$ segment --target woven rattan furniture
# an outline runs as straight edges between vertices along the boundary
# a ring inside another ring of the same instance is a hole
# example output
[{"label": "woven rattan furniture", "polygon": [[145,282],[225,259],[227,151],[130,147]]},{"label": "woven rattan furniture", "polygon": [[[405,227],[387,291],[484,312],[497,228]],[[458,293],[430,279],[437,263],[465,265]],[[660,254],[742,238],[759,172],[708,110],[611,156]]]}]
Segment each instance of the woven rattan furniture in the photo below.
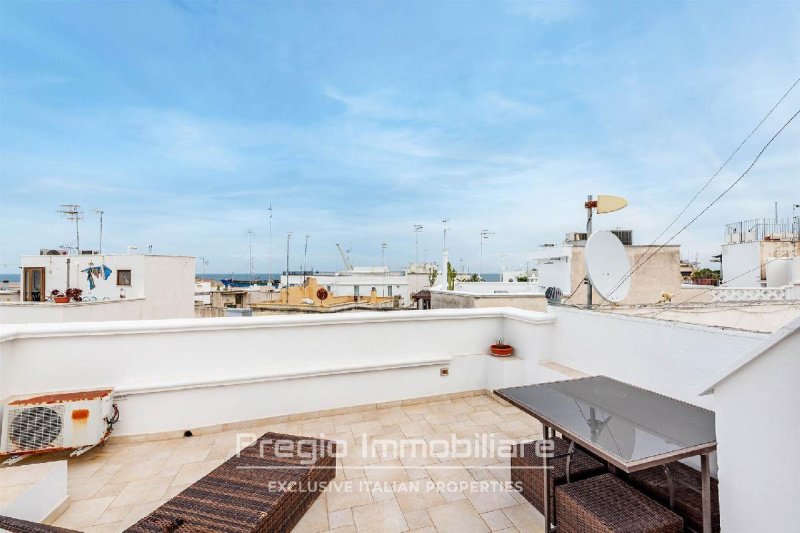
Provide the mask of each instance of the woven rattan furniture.
[{"label": "woven rattan furniture", "polygon": [[[712,533],[710,462],[709,456],[716,448],[714,412],[603,376],[585,378],[510,388],[494,391],[498,396],[536,418],[543,424],[544,440],[557,433],[600,458],[619,472],[629,474],[694,456],[700,456],[703,521],[703,533]],[[552,525],[549,506],[545,506],[543,512],[549,533]],[[547,501],[551,485],[543,483],[543,493]]]},{"label": "woven rattan furniture", "polygon": [[[536,455],[535,448],[540,441],[535,441],[518,444],[511,458],[511,478],[512,482],[521,484],[522,495],[541,512],[543,512],[543,490],[544,476],[542,466],[542,459]],[[554,458],[548,461],[552,468],[550,478],[550,512],[553,513],[553,490],[555,486],[567,483],[567,455],[569,448],[569,442],[559,438],[554,438]],[[575,481],[604,473],[606,469],[604,465],[579,449],[575,449],[572,453],[569,464],[570,481]]]},{"label": "woven rattan furniture", "polygon": [[555,490],[556,514],[558,518],[558,533],[610,533],[614,532],[637,533],[683,533],[683,520],[676,514],[626,484],[612,474],[606,474],[559,486]]},{"label": "woven rattan furniture", "polygon": [[81,533],[74,530],[45,525],[2,515],[0,515],[0,531],[7,531],[13,533]]},{"label": "woven rattan furniture", "polygon": [[[687,465],[678,462],[665,465],[668,471],[663,467],[659,466],[633,473],[629,477],[629,481],[634,487],[666,506],[670,507],[670,486],[669,479],[671,476],[674,495],[672,510],[684,519],[687,529],[698,532],[702,530],[702,506],[701,473]],[[720,522],[718,481],[711,478],[711,502],[712,528],[715,533],[720,532]]]},{"label": "woven rattan furniture", "polygon": [[293,528],[335,475],[336,469],[335,443],[331,441],[266,432],[254,443],[125,531],[133,533],[157,532],[162,533],[238,533],[253,532],[266,533],[289,532]]}]

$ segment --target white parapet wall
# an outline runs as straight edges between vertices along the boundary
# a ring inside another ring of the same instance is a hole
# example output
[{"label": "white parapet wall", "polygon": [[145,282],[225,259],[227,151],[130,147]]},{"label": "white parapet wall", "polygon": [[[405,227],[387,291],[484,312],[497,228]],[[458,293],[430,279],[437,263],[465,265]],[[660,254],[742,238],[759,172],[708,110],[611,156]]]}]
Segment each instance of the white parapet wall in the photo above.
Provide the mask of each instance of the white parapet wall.
[{"label": "white parapet wall", "polygon": [[601,374],[707,408],[713,408],[713,397],[697,395],[697,388],[717,371],[754,347],[765,338],[764,334],[605,313],[600,313],[561,306],[551,306],[549,311],[556,319],[552,357],[553,361],[591,375]]},{"label": "white parapet wall", "polygon": [[[485,367],[489,345],[504,334],[503,325],[526,324],[530,329],[518,337],[520,355],[536,363],[547,354],[538,348],[547,346],[552,316],[509,309],[375,312],[317,316],[287,316],[4,326],[0,341],[0,398],[18,394],[114,387],[122,416],[116,434],[136,434],[187,429],[288,414],[485,389],[487,384]],[[440,368],[449,368],[449,376],[440,377]]]},{"label": "white parapet wall", "polygon": [[[385,402],[552,380],[559,376],[541,364],[553,361],[587,374],[603,374],[694,403],[710,406],[710,399],[696,396],[697,384],[732,359],[747,351],[763,336],[713,328],[677,325],[660,321],[555,308],[548,314],[509,308],[354,313],[318,316],[286,316],[51,324],[3,325],[0,341],[0,399],[13,395],[111,387],[115,388],[122,417],[115,434],[136,434],[190,429],[289,414]],[[497,368],[487,354],[489,345],[501,337],[514,346],[521,363]],[[504,383],[498,376],[512,376],[513,382]],[[439,375],[442,368],[450,370],[447,377]]]}]

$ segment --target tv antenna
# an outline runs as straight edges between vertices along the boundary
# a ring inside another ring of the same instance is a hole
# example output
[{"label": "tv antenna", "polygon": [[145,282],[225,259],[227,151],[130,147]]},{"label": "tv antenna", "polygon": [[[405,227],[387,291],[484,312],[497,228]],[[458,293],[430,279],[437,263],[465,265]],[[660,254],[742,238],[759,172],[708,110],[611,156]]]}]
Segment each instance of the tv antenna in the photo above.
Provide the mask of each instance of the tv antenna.
[{"label": "tv antenna", "polygon": [[[624,246],[617,236],[609,231],[601,231],[591,235],[587,241],[585,248],[585,259],[587,275],[590,283],[588,290],[596,289],[605,300],[615,303],[622,301],[627,295],[631,286],[630,276],[626,276],[630,269],[630,263]],[[617,280],[624,278],[623,282],[618,284]]]},{"label": "tv antenna", "polygon": [[99,251],[102,255],[102,248],[103,226],[103,220],[104,210],[100,208],[96,208],[93,210],[95,214],[99,215],[100,228],[99,239]]},{"label": "tv antenna", "polygon": [[67,220],[75,222],[76,236],[76,254],[80,255],[79,226],[79,220],[83,219],[83,212],[78,204],[61,204],[60,209],[55,212],[62,214]]},{"label": "tv antenna", "polygon": [[382,242],[381,245],[381,250],[382,266],[385,266],[385,251],[388,245],[386,242]]},{"label": "tv antenna", "polygon": [[248,236],[249,242],[249,269],[250,283],[252,286],[254,277],[253,268],[252,243],[252,239],[255,234],[252,228],[247,228],[244,233]]},{"label": "tv antenna", "polygon": [[446,218],[442,220],[443,226],[443,249],[445,250],[447,249],[446,242],[447,233],[450,229],[448,225],[449,220],[451,219]]},{"label": "tv antenna", "polygon": [[[587,236],[587,249],[588,247],[588,240],[592,234],[592,223],[593,209],[598,214],[602,214],[617,211],[622,209],[628,205],[627,199],[618,196],[608,195],[599,195],[595,201],[591,195],[589,195],[587,200],[584,205],[587,210],[586,232]],[[587,287],[587,308],[591,310],[592,304],[592,283],[591,279],[588,275],[586,279]]]},{"label": "tv antenna", "polygon": [[268,278],[269,286],[272,287],[272,280],[271,276],[272,272],[272,223],[273,209],[270,203],[268,210],[268,229],[269,235],[268,258]]},{"label": "tv antenna", "polygon": [[415,239],[415,262],[419,264],[419,234],[423,229],[423,225],[416,224],[414,225]]},{"label": "tv antenna", "polygon": [[306,234],[305,237],[304,251],[303,270],[303,284],[305,285],[306,280],[307,262],[308,243],[310,236],[309,234]]},{"label": "tv antenna", "polygon": [[198,257],[199,260],[201,264],[202,269],[202,273],[205,277],[206,271],[206,267],[209,263],[208,259],[205,257]]},{"label": "tv antenna", "polygon": [[489,236],[496,234],[485,229],[480,231],[480,267],[479,278],[483,280],[483,241],[489,238]]}]

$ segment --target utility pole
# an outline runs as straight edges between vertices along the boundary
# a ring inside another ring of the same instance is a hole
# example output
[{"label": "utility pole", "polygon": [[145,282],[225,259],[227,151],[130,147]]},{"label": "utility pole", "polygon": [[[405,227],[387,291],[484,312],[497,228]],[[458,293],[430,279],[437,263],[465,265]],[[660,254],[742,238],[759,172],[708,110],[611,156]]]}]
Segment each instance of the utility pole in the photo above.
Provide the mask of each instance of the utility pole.
[{"label": "utility pole", "polygon": [[100,228],[99,241],[99,251],[102,256],[102,249],[103,227],[103,216],[104,212],[101,208],[97,208],[93,211],[99,215]]},{"label": "utility pole", "polygon": [[76,204],[62,204],[57,212],[63,215],[67,220],[75,222],[76,236],[76,255],[80,255],[79,224],[79,220],[83,219],[83,211],[80,210],[80,206]]},{"label": "utility pole", "polygon": [[268,231],[269,235],[268,240],[268,282],[271,291],[272,289],[272,280],[271,276],[272,272],[272,221],[273,209],[270,203],[268,210]]},{"label": "utility pole", "polygon": [[386,242],[382,242],[381,245],[381,252],[382,262],[382,266],[385,266],[385,250],[387,247],[388,246]]},{"label": "utility pole", "polygon": [[[587,220],[586,224],[587,242],[592,233],[592,221],[593,209],[597,204],[593,200],[592,195],[588,195],[587,201],[585,205],[587,210]],[[592,309],[592,292],[593,288],[587,272],[585,280],[587,288],[586,305],[587,309]]]},{"label": "utility pole", "polygon": [[415,240],[415,262],[419,264],[419,233],[423,230],[423,226],[418,224],[414,224]]},{"label": "utility pole", "polygon": [[490,235],[494,235],[494,233],[485,229],[480,231],[480,267],[479,278],[483,280],[483,241],[489,238]]},{"label": "utility pole", "polygon": [[303,284],[305,285],[306,281],[307,261],[308,242],[311,235],[307,234],[306,233],[305,238],[304,254],[303,267]]},{"label": "utility pole", "polygon": [[443,250],[447,249],[446,243],[446,239],[447,233],[450,229],[447,225],[450,219],[444,219],[442,220],[443,226]]},{"label": "utility pole", "polygon": [[292,232],[288,232],[287,235],[286,258],[286,274],[287,278],[286,282],[287,294],[287,303],[288,301],[288,289],[290,284],[289,281],[289,269],[290,247],[290,241],[292,238]]},{"label": "utility pole", "polygon": [[252,245],[252,238],[255,233],[252,228],[248,228],[245,230],[245,234],[248,235],[249,241],[249,269],[250,283],[252,287],[254,278],[253,266]]}]

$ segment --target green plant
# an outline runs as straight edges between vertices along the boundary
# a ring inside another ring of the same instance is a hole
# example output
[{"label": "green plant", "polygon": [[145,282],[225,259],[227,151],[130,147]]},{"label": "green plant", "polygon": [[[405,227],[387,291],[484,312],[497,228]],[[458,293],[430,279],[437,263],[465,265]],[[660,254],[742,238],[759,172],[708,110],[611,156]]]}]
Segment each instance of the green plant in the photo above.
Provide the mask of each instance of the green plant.
[{"label": "green plant", "polygon": [[448,271],[447,280],[447,286],[450,291],[454,290],[455,279],[457,275],[457,271],[453,268],[450,262],[448,262],[447,267],[447,273]]},{"label": "green plant", "polygon": [[502,337],[500,337],[496,339],[495,346],[501,348],[509,346],[505,344],[505,339]]},{"label": "green plant", "polygon": [[690,276],[694,279],[712,279],[716,280],[720,279],[720,270],[712,270],[708,268],[703,268],[694,271]]},{"label": "green plant", "polygon": [[472,282],[482,282],[483,280],[478,274],[474,273],[470,275],[469,281]]},{"label": "green plant", "polygon": [[431,267],[431,269],[428,276],[428,280],[429,286],[433,286],[436,280],[438,273],[437,269],[435,267]]},{"label": "green plant", "polygon": [[528,282],[528,276],[526,275],[521,275],[516,278],[518,282]]}]

